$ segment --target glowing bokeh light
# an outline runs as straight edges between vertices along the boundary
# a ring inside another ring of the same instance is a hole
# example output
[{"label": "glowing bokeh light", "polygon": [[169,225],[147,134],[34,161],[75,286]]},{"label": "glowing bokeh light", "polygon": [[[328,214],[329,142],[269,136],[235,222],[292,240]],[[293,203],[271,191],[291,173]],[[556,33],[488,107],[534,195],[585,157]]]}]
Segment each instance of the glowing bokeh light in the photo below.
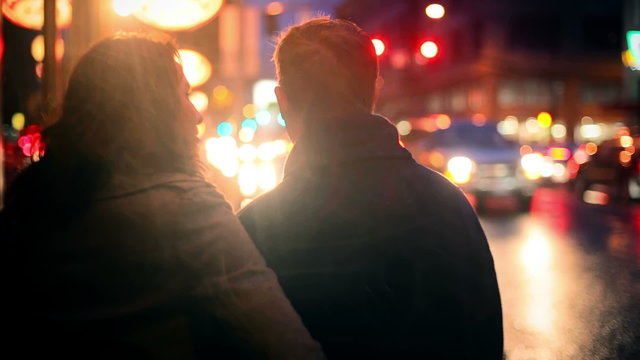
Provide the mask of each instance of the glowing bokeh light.
[{"label": "glowing bokeh light", "polygon": [[242,113],[245,118],[254,118],[256,114],[256,108],[254,104],[245,104],[242,109]]},{"label": "glowing bokeh light", "polygon": [[444,130],[449,128],[451,124],[451,119],[448,115],[444,114],[440,114],[436,116],[435,123],[438,129]]},{"label": "glowing bokeh light", "polygon": [[273,16],[278,15],[284,12],[284,6],[281,2],[275,1],[277,2],[272,2],[267,5],[266,10],[266,14],[269,15]]},{"label": "glowing bokeh light", "polygon": [[553,124],[551,127],[550,131],[552,136],[553,137],[557,139],[561,139],[565,137],[567,132],[566,126],[562,124]]},{"label": "glowing bokeh light", "polygon": [[592,142],[590,142],[585,145],[585,150],[587,155],[594,155],[598,150],[598,145]]},{"label": "glowing bokeh light", "polygon": [[436,43],[432,41],[425,41],[420,47],[420,54],[426,58],[431,59],[436,57],[438,53],[438,47]]},{"label": "glowing bokeh light", "polygon": [[256,159],[257,155],[257,150],[255,146],[251,144],[243,144],[238,150],[238,158],[243,162],[252,162]]},{"label": "glowing bokeh light", "polygon": [[286,122],[282,114],[283,113],[278,113],[277,118],[277,123],[281,126],[285,127],[286,126]]},{"label": "glowing bokeh light", "polygon": [[180,31],[189,30],[207,23],[213,19],[218,13],[224,3],[224,0],[209,0],[205,1],[199,0],[139,0],[140,2],[133,14],[137,18],[144,23],[163,30],[174,31]]},{"label": "glowing bokeh light", "polygon": [[507,136],[514,135],[518,133],[519,125],[518,119],[514,116],[507,116],[504,120],[500,121],[497,125],[497,129],[500,134]]},{"label": "glowing bokeh light", "polygon": [[26,119],[24,114],[22,113],[16,113],[12,115],[11,120],[12,127],[16,130],[19,131],[23,129],[25,125]]},{"label": "glowing bokeh light", "polygon": [[547,112],[540,112],[537,116],[537,120],[540,127],[543,128],[549,128],[552,124],[552,120],[553,122],[552,116]]},{"label": "glowing bokeh light", "polygon": [[264,109],[257,112],[256,112],[255,116],[256,120],[259,125],[264,126],[268,125],[271,123],[272,117],[271,113],[268,110]]},{"label": "glowing bokeh light", "polygon": [[622,150],[619,155],[619,159],[622,164],[626,165],[630,163],[632,158],[632,154],[629,152],[625,150]]},{"label": "glowing bokeh light", "polygon": [[276,187],[277,183],[277,174],[273,164],[271,163],[263,163],[258,167],[258,171],[257,175],[258,177],[257,181],[259,188],[265,191],[269,191]]},{"label": "glowing bokeh light", "polygon": [[233,131],[233,125],[230,123],[225,121],[220,123],[219,124],[216,129],[219,136],[223,137],[227,137],[232,135]]},{"label": "glowing bokeh light", "polygon": [[189,99],[196,109],[197,110],[201,113],[203,113],[207,110],[209,102],[208,96],[203,92],[201,91],[194,91],[189,94]]},{"label": "glowing bokeh light", "polygon": [[533,153],[533,150],[531,146],[529,145],[523,145],[520,147],[520,151],[519,151],[521,156],[525,156],[524,155]]},{"label": "glowing bokeh light", "polygon": [[620,137],[620,145],[623,147],[629,147],[633,145],[633,139],[632,137],[627,135],[624,135]]},{"label": "glowing bokeh light", "polygon": [[[41,31],[44,23],[44,0],[2,0],[2,14],[13,23],[21,27],[33,30]],[[70,25],[72,18],[72,6],[70,0],[56,0],[56,26],[61,29],[66,28]]]},{"label": "glowing bokeh light", "polygon": [[386,47],[383,41],[379,39],[375,38],[370,41],[374,44],[373,45],[375,50],[376,55],[378,56],[382,55],[385,51]]},{"label": "glowing bokeh light", "polygon": [[580,126],[580,134],[583,138],[588,139],[593,139],[598,138],[602,135],[602,131],[601,127],[597,124],[586,124]]},{"label": "glowing bokeh light", "polygon": [[[41,62],[44,60],[45,52],[44,36],[42,34],[35,36],[31,44],[31,52],[32,56],[36,62]],[[62,38],[57,38],[55,44],[56,61],[61,61],[64,55],[65,47],[64,42]]]},{"label": "glowing bokeh light", "polygon": [[467,157],[461,156],[457,156],[450,159],[447,164],[447,173],[454,182],[458,184],[463,184],[469,182],[474,165],[473,161]]},{"label": "glowing bokeh light", "polygon": [[248,128],[254,131],[256,131],[258,127],[258,124],[256,120],[249,118],[242,121],[241,126],[243,128]]},{"label": "glowing bokeh light", "polygon": [[143,3],[143,0],[113,0],[112,5],[115,12],[119,15],[125,17],[130,15],[137,11]]},{"label": "glowing bokeh light", "polygon": [[238,136],[239,140],[245,143],[249,143],[249,142],[253,141],[255,135],[255,131],[251,128],[246,127],[242,127],[238,132]]},{"label": "glowing bokeh light", "polygon": [[212,67],[210,62],[205,56],[194,50],[188,49],[179,49],[178,51],[185,77],[192,88],[198,87],[208,81],[212,73]]},{"label": "glowing bokeh light", "polygon": [[257,149],[258,157],[258,158],[264,161],[270,161],[274,159],[278,154],[277,148],[274,146],[273,142],[267,142],[260,144]]},{"label": "glowing bokeh light", "polygon": [[396,129],[397,127],[398,132],[401,136],[405,136],[411,133],[412,129],[412,126],[410,122],[405,120],[402,120],[396,124]]},{"label": "glowing bokeh light", "polygon": [[427,5],[425,9],[425,13],[429,18],[434,19],[440,19],[444,17],[445,13],[445,9],[442,5],[434,3],[434,4]]},{"label": "glowing bokeh light", "polygon": [[197,131],[197,137],[200,138],[205,134],[206,130],[206,126],[205,122],[202,122],[196,125]]},{"label": "glowing bokeh light", "polygon": [[258,181],[258,170],[256,165],[252,163],[245,163],[240,166],[238,174],[238,182],[240,189],[241,193],[246,196],[250,196],[256,193],[258,186],[257,179]]}]

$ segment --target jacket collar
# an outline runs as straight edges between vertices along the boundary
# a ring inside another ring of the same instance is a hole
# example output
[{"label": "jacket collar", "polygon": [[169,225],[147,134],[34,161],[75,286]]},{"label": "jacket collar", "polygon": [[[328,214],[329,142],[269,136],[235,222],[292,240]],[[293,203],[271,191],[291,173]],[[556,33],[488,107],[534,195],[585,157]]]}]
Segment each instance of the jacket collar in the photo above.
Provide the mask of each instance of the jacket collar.
[{"label": "jacket collar", "polygon": [[411,159],[410,153],[400,145],[398,133],[395,126],[382,116],[373,114],[365,114],[341,118],[316,118],[309,122],[306,130],[297,141],[287,160],[285,168],[285,177],[295,174],[304,174],[309,175],[322,168],[348,163],[379,158],[402,158]]}]

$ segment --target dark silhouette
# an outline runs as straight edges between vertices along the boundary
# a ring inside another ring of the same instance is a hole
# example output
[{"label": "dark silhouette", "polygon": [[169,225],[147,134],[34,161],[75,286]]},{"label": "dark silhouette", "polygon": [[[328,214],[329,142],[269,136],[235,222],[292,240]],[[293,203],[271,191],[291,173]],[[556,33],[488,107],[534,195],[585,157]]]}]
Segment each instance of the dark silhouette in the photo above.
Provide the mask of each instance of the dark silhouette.
[{"label": "dark silhouette", "polygon": [[378,75],[377,59],[369,36],[354,24],[343,20],[316,19],[288,29],[278,44],[274,56],[279,82],[276,93],[290,136],[295,144],[286,165],[284,180],[277,188],[248,205],[240,214],[240,218],[270,267],[275,271],[285,292],[314,338],[318,340],[329,359],[501,359],[503,347],[501,305],[492,258],[485,236],[474,212],[461,191],[439,174],[417,164],[400,144],[396,128],[385,118],[372,114]]},{"label": "dark silhouette", "polygon": [[189,88],[170,42],[130,35],[103,40],[81,58],[71,75],[59,122],[44,132],[48,150],[43,159],[24,171],[9,190],[0,220],[4,251],[3,322],[8,332],[3,350],[18,357],[139,359],[240,358],[321,358],[321,348],[313,341],[282,292],[272,271],[268,268],[221,194],[202,179],[196,157],[196,125],[201,117],[187,98]]}]

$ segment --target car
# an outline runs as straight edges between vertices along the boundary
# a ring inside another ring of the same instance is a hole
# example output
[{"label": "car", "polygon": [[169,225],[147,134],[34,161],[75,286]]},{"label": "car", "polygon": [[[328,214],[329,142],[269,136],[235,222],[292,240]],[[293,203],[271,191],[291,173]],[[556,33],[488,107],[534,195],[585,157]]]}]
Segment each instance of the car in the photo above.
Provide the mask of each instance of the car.
[{"label": "car", "polygon": [[574,192],[579,199],[587,203],[601,205],[611,202],[623,202],[640,199],[640,156],[636,149],[640,144],[640,136],[621,135],[604,141],[598,145],[590,144],[589,155],[581,159],[577,158],[575,162],[579,165],[573,183]]},{"label": "car", "polygon": [[515,196],[518,200],[523,209],[528,209],[533,192],[539,184],[541,176],[540,169],[543,165],[543,155],[535,152],[521,156],[519,144],[508,140],[499,133],[495,122],[489,122],[479,125],[469,120],[463,119],[454,119],[448,128],[435,131],[427,134],[417,141],[414,151],[418,153],[418,160],[424,165],[442,173],[467,193],[473,194],[476,198],[478,210],[483,208],[483,203],[488,197],[503,196]]}]

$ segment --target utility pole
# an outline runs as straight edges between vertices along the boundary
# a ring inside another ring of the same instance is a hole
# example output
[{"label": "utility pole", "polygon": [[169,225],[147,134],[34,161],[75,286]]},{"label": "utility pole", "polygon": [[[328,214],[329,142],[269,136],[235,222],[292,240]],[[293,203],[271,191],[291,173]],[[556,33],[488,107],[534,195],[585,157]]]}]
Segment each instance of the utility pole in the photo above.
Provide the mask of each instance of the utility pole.
[{"label": "utility pole", "polygon": [[56,20],[56,0],[45,0],[44,5],[44,22],[42,32],[43,32],[45,47],[43,82],[43,87],[44,125],[48,125],[54,113],[58,98],[58,67],[55,50],[55,45],[58,35]]}]

